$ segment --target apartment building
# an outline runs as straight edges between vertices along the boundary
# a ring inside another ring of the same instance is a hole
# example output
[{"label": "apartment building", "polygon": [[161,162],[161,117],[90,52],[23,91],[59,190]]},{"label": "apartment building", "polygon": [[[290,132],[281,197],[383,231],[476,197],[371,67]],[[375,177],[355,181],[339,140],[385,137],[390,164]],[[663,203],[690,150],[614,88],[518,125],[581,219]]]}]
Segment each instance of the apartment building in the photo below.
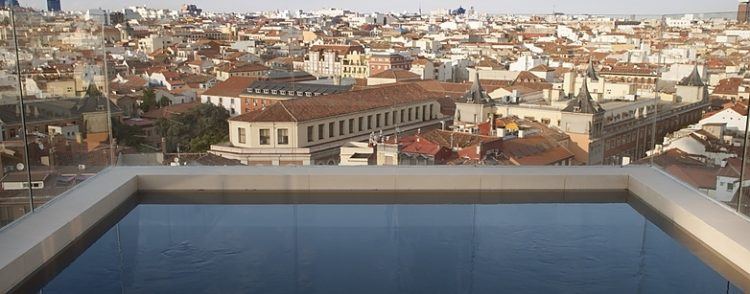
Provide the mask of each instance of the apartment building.
[{"label": "apartment building", "polygon": [[340,45],[315,45],[311,47],[303,63],[303,70],[317,77],[326,76],[341,76],[343,72],[343,61],[346,56],[356,51],[360,54],[364,54],[364,48],[360,45]]},{"label": "apartment building", "polygon": [[470,93],[464,101],[456,103],[455,121],[458,127],[470,130],[495,115],[503,117],[514,116],[541,122],[560,129],[571,138],[570,150],[575,154],[576,161],[581,164],[623,164],[645,157],[647,151],[653,149],[659,142],[655,139],[677,130],[682,126],[698,122],[708,103],[707,86],[703,83],[697,68],[676,85],[676,92],[672,100],[663,100],[656,98],[645,98],[634,96],[615,99],[596,99],[589,90],[588,81],[600,81],[592,71],[588,70],[581,80],[582,86],[574,98],[551,101],[547,104],[499,101],[491,99],[476,81]]},{"label": "apartment building", "polygon": [[342,61],[342,77],[347,77],[361,79],[367,78],[370,74],[368,63],[368,59],[366,55],[361,53],[358,51],[352,51],[351,53],[346,55]]},{"label": "apartment building", "polygon": [[250,112],[230,119],[229,124],[230,141],[226,144],[212,145],[209,152],[226,158],[239,160],[247,165],[336,165],[340,159],[339,148],[343,145],[353,141],[365,141],[377,134],[385,136],[400,132],[415,131],[419,129],[436,128],[450,118],[441,112],[441,105],[438,101],[439,95],[428,91],[416,84],[399,84],[329,95],[315,96],[277,102],[263,109]]},{"label": "apartment building", "polygon": [[369,56],[368,61],[369,71],[372,76],[376,75],[382,72],[393,69],[398,69],[407,70],[407,71],[411,69],[412,60],[409,58],[397,53],[382,53],[373,53]]}]

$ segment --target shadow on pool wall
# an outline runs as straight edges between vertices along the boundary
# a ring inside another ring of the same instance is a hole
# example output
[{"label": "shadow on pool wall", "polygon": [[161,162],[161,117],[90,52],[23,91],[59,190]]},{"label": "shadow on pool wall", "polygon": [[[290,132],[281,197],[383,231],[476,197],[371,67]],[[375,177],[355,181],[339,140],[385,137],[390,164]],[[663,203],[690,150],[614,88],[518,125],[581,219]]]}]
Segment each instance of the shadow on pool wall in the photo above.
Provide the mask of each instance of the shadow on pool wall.
[{"label": "shadow on pool wall", "polygon": [[[726,280],[627,204],[606,204],[392,205],[139,205],[44,287],[44,293],[166,292],[348,293],[617,293],[726,293],[728,284]],[[729,293],[741,293],[736,287],[729,285]]]}]

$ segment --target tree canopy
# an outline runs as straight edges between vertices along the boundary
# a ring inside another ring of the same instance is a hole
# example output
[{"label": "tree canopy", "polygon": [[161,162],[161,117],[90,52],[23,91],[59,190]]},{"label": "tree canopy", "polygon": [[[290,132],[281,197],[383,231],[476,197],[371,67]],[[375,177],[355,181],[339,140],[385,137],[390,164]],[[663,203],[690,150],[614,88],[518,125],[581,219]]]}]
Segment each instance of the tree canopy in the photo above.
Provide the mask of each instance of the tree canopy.
[{"label": "tree canopy", "polygon": [[143,92],[143,96],[142,101],[140,105],[140,107],[143,112],[147,112],[152,109],[154,109],[158,107],[156,99],[156,96],[152,88],[146,88]]},{"label": "tree canopy", "polygon": [[171,100],[166,96],[162,96],[159,101],[158,103],[158,107],[160,108],[162,107],[169,106],[171,104]]},{"label": "tree canopy", "polygon": [[228,124],[229,112],[224,108],[209,103],[205,103],[181,114],[175,115],[169,118],[161,118],[157,123],[157,129],[162,136],[166,139],[166,148],[168,152],[175,152],[179,143],[180,152],[193,152],[198,153],[207,151],[211,145],[227,141],[228,139]]},{"label": "tree canopy", "polygon": [[112,118],[112,132],[114,138],[116,138],[118,143],[124,145],[138,148],[145,143],[145,137],[142,129],[136,126],[127,125],[119,121],[118,119]]}]

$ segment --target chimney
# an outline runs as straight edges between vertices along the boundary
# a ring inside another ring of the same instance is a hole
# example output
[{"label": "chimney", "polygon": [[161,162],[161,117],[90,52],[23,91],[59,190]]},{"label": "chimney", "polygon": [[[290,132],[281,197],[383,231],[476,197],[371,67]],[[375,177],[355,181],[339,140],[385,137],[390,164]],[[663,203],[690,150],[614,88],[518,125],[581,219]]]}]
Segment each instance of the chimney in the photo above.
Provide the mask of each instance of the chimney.
[{"label": "chimney", "polygon": [[518,130],[518,138],[524,138],[525,133],[524,130]]},{"label": "chimney", "polygon": [[166,150],[166,139],[167,138],[163,137],[161,139],[161,148],[162,154],[166,154],[167,153]]}]

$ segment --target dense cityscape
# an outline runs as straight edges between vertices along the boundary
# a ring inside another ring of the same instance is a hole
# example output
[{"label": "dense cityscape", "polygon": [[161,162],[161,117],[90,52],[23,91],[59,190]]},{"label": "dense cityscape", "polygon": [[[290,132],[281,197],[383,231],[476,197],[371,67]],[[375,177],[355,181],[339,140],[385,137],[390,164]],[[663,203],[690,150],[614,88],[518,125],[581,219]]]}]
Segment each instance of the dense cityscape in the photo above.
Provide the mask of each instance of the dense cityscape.
[{"label": "dense cityscape", "polygon": [[654,164],[717,200],[736,208],[748,181],[740,181],[750,82],[750,33],[748,1],[740,1],[737,13],[669,15],[657,18],[554,14],[538,15],[489,15],[473,7],[409,13],[361,13],[332,7],[313,11],[274,11],[251,13],[212,13],[190,4],[174,10],[129,7],[119,10],[61,11],[60,1],[48,0],[48,12],[21,7],[10,1],[2,12],[0,95],[3,176],[0,197],[0,216],[5,223],[27,212],[27,188],[32,185],[35,202],[43,203],[110,165],[218,165],[223,166],[352,165],[611,165]]}]

